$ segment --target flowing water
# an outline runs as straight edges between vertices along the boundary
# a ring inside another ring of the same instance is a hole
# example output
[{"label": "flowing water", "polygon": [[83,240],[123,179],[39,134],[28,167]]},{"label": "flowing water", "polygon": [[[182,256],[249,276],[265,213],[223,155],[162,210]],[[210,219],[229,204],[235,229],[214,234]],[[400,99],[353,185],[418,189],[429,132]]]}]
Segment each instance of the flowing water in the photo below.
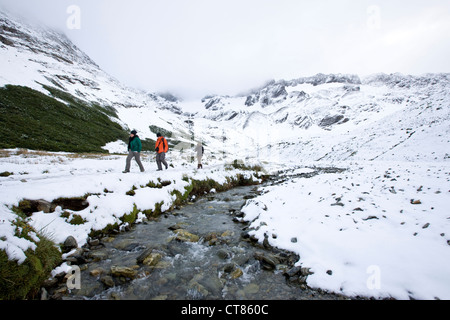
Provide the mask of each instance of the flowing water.
[{"label": "flowing water", "polygon": [[[100,245],[91,248],[88,254],[94,261],[87,263],[81,272],[81,289],[72,289],[64,299],[76,299],[191,300],[201,299],[214,300],[242,300],[341,299],[342,297],[312,290],[300,282],[286,277],[285,272],[291,269],[299,257],[293,254],[266,247],[253,241],[246,235],[247,225],[234,220],[247,199],[256,196],[258,191],[256,186],[237,187],[224,193],[211,194],[172,212],[164,214],[156,220],[134,225],[131,230],[101,239]],[[131,275],[111,272],[114,267],[124,267]],[[191,236],[195,239],[186,239],[181,236]]]}]

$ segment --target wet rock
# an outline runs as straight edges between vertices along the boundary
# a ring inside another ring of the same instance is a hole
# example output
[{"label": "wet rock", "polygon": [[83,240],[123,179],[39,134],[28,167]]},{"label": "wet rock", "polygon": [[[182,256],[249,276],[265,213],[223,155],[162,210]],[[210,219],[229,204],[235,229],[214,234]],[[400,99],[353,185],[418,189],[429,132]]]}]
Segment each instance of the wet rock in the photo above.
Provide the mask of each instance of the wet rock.
[{"label": "wet rock", "polygon": [[294,267],[288,270],[284,273],[284,275],[290,278],[295,276],[299,274],[301,271],[301,267],[299,266],[295,266],[297,267]]},{"label": "wet rock", "polygon": [[100,240],[105,243],[110,243],[114,241],[115,239],[116,238],[109,236],[105,236],[107,237],[104,237]]},{"label": "wet rock", "polygon": [[217,251],[217,255],[219,258],[224,260],[229,258],[231,257],[231,253],[225,249],[221,249]]},{"label": "wet rock", "polygon": [[314,274],[314,272],[312,272],[310,268],[301,268],[301,274],[302,276],[306,276]]},{"label": "wet rock", "polygon": [[266,234],[264,234],[263,247],[267,249],[271,249],[271,246],[269,242],[268,235]]},{"label": "wet rock", "polygon": [[199,300],[204,299],[208,296],[209,292],[205,287],[200,284],[196,282],[189,284],[188,295],[189,295],[194,299],[195,299]]},{"label": "wet rock", "polygon": [[143,265],[144,264],[148,266],[153,266],[153,267],[157,265],[161,260],[162,259],[162,255],[158,253],[152,253],[146,257],[143,261]]},{"label": "wet rock", "polygon": [[243,271],[239,268],[236,268],[235,270],[231,272],[231,277],[232,279],[236,279],[242,276],[243,275]]},{"label": "wet rock", "polygon": [[71,262],[72,265],[81,265],[86,263],[87,262],[84,256],[84,250],[80,248],[77,248],[74,253],[69,256],[65,259],[66,261]]},{"label": "wet rock", "polygon": [[187,231],[183,229],[178,229],[174,231],[176,234],[176,240],[184,242],[198,242],[200,237]]},{"label": "wet rock", "polygon": [[108,252],[105,250],[96,250],[92,251],[89,251],[86,256],[87,256],[87,258],[91,259],[94,261],[99,261],[107,259],[109,256]]},{"label": "wet rock", "polygon": [[153,250],[153,248],[146,248],[136,259],[137,263],[139,264],[143,264],[146,258],[150,256],[152,254]]},{"label": "wet rock", "polygon": [[94,247],[96,247],[100,245],[100,240],[98,239],[92,239],[88,241],[89,246]]},{"label": "wet rock", "polygon": [[234,235],[234,232],[233,232],[229,230],[228,230],[224,232],[219,236],[223,238],[227,237],[230,237]]},{"label": "wet rock", "polygon": [[137,273],[137,271],[132,268],[129,267],[113,266],[111,268],[111,275],[114,277],[121,277],[130,278],[132,279],[136,277]]},{"label": "wet rock", "polygon": [[169,227],[168,229],[174,231],[180,229],[182,229],[185,224],[186,226],[186,223],[182,222],[180,222],[176,224]]},{"label": "wet rock", "polygon": [[255,260],[256,258],[259,262],[260,261],[262,268],[266,270],[272,270],[276,269],[276,266],[280,263],[278,259],[274,255],[269,253],[264,253],[259,252],[255,253]]},{"label": "wet rock", "polygon": [[95,277],[96,277],[106,272],[105,271],[104,269],[99,267],[99,268],[94,269],[90,271],[90,275],[94,276]]},{"label": "wet rock", "polygon": [[249,262],[251,258],[251,254],[236,254],[233,258],[233,262],[240,266],[242,266]]},{"label": "wet rock", "polygon": [[259,292],[260,288],[257,284],[253,283],[250,283],[243,289],[246,295],[247,294],[255,294]]},{"label": "wet rock", "polygon": [[141,245],[138,243],[132,241],[134,240],[126,239],[122,241],[121,241],[114,245],[115,248],[119,250],[128,251],[132,251],[139,247]]},{"label": "wet rock", "polygon": [[234,271],[236,267],[235,263],[227,263],[224,267],[224,272],[229,273],[233,272],[233,269]]},{"label": "wet rock", "polygon": [[103,275],[105,276],[102,276],[100,280],[106,287],[111,288],[109,287],[114,287],[115,285],[114,281],[112,277],[107,275]]},{"label": "wet rock", "polygon": [[218,233],[214,232],[210,232],[204,237],[204,241],[208,243],[208,245],[213,246],[219,243],[220,242]]},{"label": "wet rock", "polygon": [[294,284],[305,285],[306,283],[307,277],[312,274],[314,273],[310,271],[310,268],[303,268],[299,266],[296,266],[284,272],[285,277],[286,277],[289,282]]}]

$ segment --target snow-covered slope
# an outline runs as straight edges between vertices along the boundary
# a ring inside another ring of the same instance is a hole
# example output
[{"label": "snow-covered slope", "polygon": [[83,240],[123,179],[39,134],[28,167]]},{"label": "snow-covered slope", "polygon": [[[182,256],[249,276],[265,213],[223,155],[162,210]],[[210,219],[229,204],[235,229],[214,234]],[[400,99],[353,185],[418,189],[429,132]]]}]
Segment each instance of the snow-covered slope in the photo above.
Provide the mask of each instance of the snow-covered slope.
[{"label": "snow-covered slope", "polygon": [[29,23],[8,13],[0,12],[0,87],[9,84],[29,87],[35,90],[48,94],[43,85],[54,87],[85,101],[115,108],[124,127],[135,128],[140,132],[141,138],[150,138],[155,139],[155,133],[149,130],[149,124],[171,131],[175,128],[183,130],[183,121],[179,121],[178,116],[180,112],[171,102],[157,95],[130,88],[125,86],[105,72],[82,51],[78,48],[62,33],[47,27]]},{"label": "snow-covered slope", "polygon": [[267,85],[244,96],[233,97],[217,96],[202,99],[203,109],[197,108],[196,118],[201,118],[205,126],[202,131],[230,128],[228,143],[230,148],[238,142],[242,142],[249,157],[258,157],[262,160],[276,161],[281,158],[285,161],[291,159],[295,162],[323,160],[333,161],[348,160],[410,160],[445,161],[448,157],[450,121],[450,74],[429,74],[421,76],[415,76],[376,74],[361,80],[355,75],[319,75],[288,81],[272,81]]}]

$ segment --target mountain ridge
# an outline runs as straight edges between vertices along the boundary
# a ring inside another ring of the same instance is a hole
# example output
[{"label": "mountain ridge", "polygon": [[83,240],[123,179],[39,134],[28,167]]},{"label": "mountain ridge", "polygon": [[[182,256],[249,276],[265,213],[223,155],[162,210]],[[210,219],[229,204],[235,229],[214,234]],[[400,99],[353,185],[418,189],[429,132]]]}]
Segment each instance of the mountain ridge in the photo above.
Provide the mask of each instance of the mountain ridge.
[{"label": "mountain ridge", "polygon": [[[174,149],[181,150],[189,146],[193,140],[201,140],[211,151],[211,156],[221,159],[228,157],[253,158],[257,160],[271,160],[275,154],[298,158],[300,154],[310,160],[328,159],[332,160],[347,159],[365,153],[354,149],[367,148],[367,155],[360,158],[367,160],[377,159],[388,153],[394,145],[404,146],[406,142],[415,140],[418,134],[414,134],[406,140],[399,132],[411,128],[420,118],[420,127],[431,126],[440,123],[447,123],[450,80],[449,73],[427,74],[419,76],[381,73],[363,77],[353,74],[319,74],[288,80],[271,80],[260,87],[235,96],[212,95],[194,102],[181,101],[169,93],[159,95],[127,87],[105,72],[63,34],[46,27],[33,27],[0,11],[0,61],[3,71],[0,77],[0,86],[11,85],[21,85],[51,96],[46,88],[52,87],[84,101],[88,104],[98,105],[115,110],[115,116],[108,115],[112,121],[119,123],[124,130],[137,129],[143,139],[154,139],[158,130],[172,133]],[[355,144],[355,135],[374,136],[376,127],[380,136],[388,135],[392,141],[386,145],[372,146],[373,140],[368,139],[364,145]],[[442,144],[446,144],[435,131],[428,139],[438,139]],[[338,149],[351,150],[343,152],[341,156],[329,151]],[[382,128],[385,123],[391,123],[392,128]],[[447,159],[439,150],[439,159]],[[416,114],[419,119],[410,119],[411,114]],[[410,121],[410,126],[399,125]],[[291,145],[289,153],[285,145]],[[392,123],[393,116],[398,123]]]}]

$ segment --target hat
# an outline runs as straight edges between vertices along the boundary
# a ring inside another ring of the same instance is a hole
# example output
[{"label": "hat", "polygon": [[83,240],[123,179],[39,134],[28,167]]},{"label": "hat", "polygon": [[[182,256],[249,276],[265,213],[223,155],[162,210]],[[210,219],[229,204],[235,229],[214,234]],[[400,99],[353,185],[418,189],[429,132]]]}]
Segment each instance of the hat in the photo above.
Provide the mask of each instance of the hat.
[{"label": "hat", "polygon": [[157,137],[161,137],[161,133],[157,133]]},{"label": "hat", "polygon": [[130,134],[132,134],[136,135],[137,133],[137,131],[136,130],[132,130]]}]

